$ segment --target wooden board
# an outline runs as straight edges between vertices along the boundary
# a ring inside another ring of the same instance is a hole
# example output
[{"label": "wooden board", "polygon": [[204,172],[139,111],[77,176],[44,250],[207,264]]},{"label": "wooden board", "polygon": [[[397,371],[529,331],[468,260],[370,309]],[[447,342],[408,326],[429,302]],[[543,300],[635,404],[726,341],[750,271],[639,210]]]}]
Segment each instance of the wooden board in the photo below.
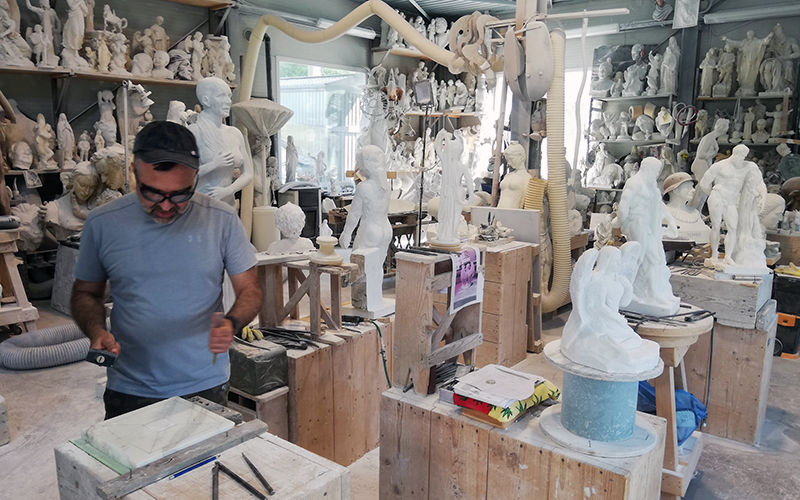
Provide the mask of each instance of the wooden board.
[{"label": "wooden board", "polygon": [[288,349],[289,425],[289,441],[330,460],[334,460],[333,408],[332,347],[325,344],[315,342],[316,348],[308,348],[302,351]]},{"label": "wooden board", "polygon": [[778,260],[777,264],[782,265],[787,265],[792,262],[800,266],[800,235],[767,234],[767,239],[771,241],[775,241],[780,243],[781,258]]},{"label": "wooden board", "polygon": [[686,390],[695,396],[706,406],[708,402],[707,396],[711,355],[711,345],[713,341],[714,331],[709,334],[700,336],[697,342],[689,348],[683,359],[683,365],[686,376]]},{"label": "wooden board", "polygon": [[491,426],[460,415],[458,409],[440,406],[433,410],[431,415],[430,434],[431,449],[430,454],[429,499],[487,499],[488,447]]},{"label": "wooden board", "polygon": [[10,438],[9,423],[7,411],[7,406],[4,398],[0,395],[0,446],[6,444],[10,442]]},{"label": "wooden board", "polygon": [[285,440],[289,440],[288,405],[288,398],[289,388],[284,386],[258,396],[253,396],[232,387],[230,389],[228,407],[241,413],[245,421],[258,419],[268,424],[268,432]]},{"label": "wooden board", "polygon": [[765,417],[773,358],[773,349],[777,325],[777,317],[774,300],[770,300],[761,310],[757,322],[761,328],[746,329],[717,325],[714,332],[711,368],[711,384],[708,399],[708,417],[705,432],[752,445],[758,442]]},{"label": "wooden board", "polygon": [[750,281],[714,280],[714,270],[693,268],[693,272],[699,270],[700,274],[693,276],[682,274],[685,268],[677,268],[673,267],[670,281],[675,295],[681,298],[682,302],[713,312],[718,323],[722,325],[743,328],[754,328],[757,314],[760,309],[772,296],[772,274],[760,279]]},{"label": "wooden board", "polygon": [[[269,499],[300,500],[346,500],[350,498],[350,485],[349,472],[344,468],[270,434],[265,433],[220,453],[218,460],[248,481],[257,485],[255,477],[241,457],[245,452],[277,492]],[[55,449],[60,496],[62,500],[76,500],[97,499],[97,484],[116,478],[117,474],[70,443],[64,443]],[[124,500],[205,500],[211,497],[211,480],[212,462],[173,479],[162,479],[123,497]],[[235,500],[246,500],[254,497],[228,478],[220,477],[220,498]]]}]

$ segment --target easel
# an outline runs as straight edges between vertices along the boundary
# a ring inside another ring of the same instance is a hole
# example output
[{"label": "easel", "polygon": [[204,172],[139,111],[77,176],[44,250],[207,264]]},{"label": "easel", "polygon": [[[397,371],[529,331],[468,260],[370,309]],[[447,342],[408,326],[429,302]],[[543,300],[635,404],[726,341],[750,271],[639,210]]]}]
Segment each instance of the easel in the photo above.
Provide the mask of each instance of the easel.
[{"label": "easel", "polygon": [[[260,327],[279,327],[285,319],[299,319],[299,302],[307,295],[310,302],[310,331],[313,339],[317,339],[322,333],[322,321],[331,329],[340,331],[342,327],[341,312],[341,289],[345,280],[345,286],[349,283],[350,275],[358,269],[356,265],[345,263],[335,266],[322,266],[308,260],[307,256],[299,255],[273,256],[259,254],[257,266],[264,293],[264,299],[260,313]],[[331,303],[330,311],[321,303],[321,274],[329,274]],[[289,299],[284,302],[283,281],[283,267],[287,267],[288,277]]]},{"label": "easel", "polygon": [[[646,322],[638,325],[632,324],[636,331],[644,338],[658,342],[661,347],[660,354],[664,364],[664,372],[655,379],[656,413],[667,420],[666,442],[662,475],[662,500],[678,500],[685,495],[698,464],[703,447],[702,433],[695,431],[683,445],[683,450],[678,448],[675,391],[675,368],[683,368],[683,357],[691,346],[696,343],[701,335],[711,332],[714,324],[714,318],[710,316],[694,322],[684,322],[680,317],[671,322]],[[696,306],[681,306],[679,314],[689,312],[700,311]],[[683,373],[682,378],[685,384],[686,377]]]},{"label": "easel", "polygon": [[[453,291],[451,287],[453,269],[450,256],[446,254],[425,255],[416,253],[400,252],[396,255],[397,266],[396,309],[393,379],[396,385],[409,386],[412,382],[416,392],[423,395],[428,393],[432,369],[438,364],[462,354],[467,365],[475,364],[475,350],[483,341],[480,322],[482,304],[475,304],[467,307],[478,308],[469,330],[475,332],[459,339],[453,339],[441,347],[437,347],[445,338],[456,315],[450,311],[449,305],[443,314],[435,306],[435,297],[441,290],[446,290],[447,304]],[[467,312],[466,308],[458,312]]]},{"label": "easel", "polygon": [[23,324],[25,331],[36,330],[35,320],[39,318],[38,309],[31,305],[27,297],[17,266],[16,258],[14,254],[17,250],[16,242],[19,238],[19,230],[0,230],[0,253],[2,257],[0,264],[0,281],[3,291],[0,301],[0,326]]}]

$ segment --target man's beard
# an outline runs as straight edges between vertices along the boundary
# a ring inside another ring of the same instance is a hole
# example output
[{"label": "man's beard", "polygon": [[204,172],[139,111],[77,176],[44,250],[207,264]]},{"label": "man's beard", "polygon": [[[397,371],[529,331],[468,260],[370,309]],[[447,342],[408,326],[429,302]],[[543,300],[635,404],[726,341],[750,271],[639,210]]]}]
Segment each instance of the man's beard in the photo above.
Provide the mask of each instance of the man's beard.
[{"label": "man's beard", "polygon": [[145,212],[152,217],[154,221],[160,224],[169,224],[173,222],[189,208],[189,204],[187,204],[182,208],[175,204],[170,210],[163,212],[169,214],[167,217],[157,214],[156,211],[161,212],[157,204],[147,208],[145,208]]}]

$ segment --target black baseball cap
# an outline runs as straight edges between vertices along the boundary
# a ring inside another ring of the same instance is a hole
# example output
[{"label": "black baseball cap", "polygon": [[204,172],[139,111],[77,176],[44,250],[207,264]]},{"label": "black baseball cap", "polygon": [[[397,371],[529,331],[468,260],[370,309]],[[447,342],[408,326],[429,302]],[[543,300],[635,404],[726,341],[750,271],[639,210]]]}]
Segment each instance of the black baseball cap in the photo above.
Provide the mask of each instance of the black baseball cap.
[{"label": "black baseball cap", "polygon": [[143,161],[150,164],[156,164],[169,162],[184,165],[194,169],[199,169],[199,157],[197,144],[194,135],[185,127],[176,123],[165,121],[155,121],[148,124],[136,135],[132,152]]}]

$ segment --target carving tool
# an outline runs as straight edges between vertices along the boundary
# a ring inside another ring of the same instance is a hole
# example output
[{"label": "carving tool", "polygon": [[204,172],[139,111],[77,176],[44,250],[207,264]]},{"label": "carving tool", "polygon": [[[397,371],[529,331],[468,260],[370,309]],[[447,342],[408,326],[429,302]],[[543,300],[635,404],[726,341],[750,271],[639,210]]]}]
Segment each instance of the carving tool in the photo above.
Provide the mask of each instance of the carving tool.
[{"label": "carving tool", "polygon": [[267,496],[262,493],[226,466],[220,462],[217,462],[217,467],[218,465],[220,471],[227,475],[243,487],[254,496],[260,500],[266,500]]},{"label": "carving tool", "polygon": [[219,461],[214,466],[212,472],[212,500],[219,500]]},{"label": "carving tool", "polygon": [[99,349],[90,348],[84,361],[86,361],[102,366],[109,367],[113,365],[116,360],[118,356],[111,352]]},{"label": "carving tool", "polygon": [[219,457],[216,455],[214,455],[197,463],[186,468],[170,476],[169,479],[171,480],[181,476],[206,464],[211,462],[217,459]]},{"label": "carving tool", "polygon": [[269,495],[275,494],[274,490],[268,482],[256,467],[248,458],[243,452],[242,456],[254,474],[261,483],[265,488]]},{"label": "carving tool", "polygon": [[[211,329],[217,328],[221,326],[223,321],[223,314],[219,312],[212,313]],[[215,366],[217,358],[217,353],[214,353],[212,363]]]}]

